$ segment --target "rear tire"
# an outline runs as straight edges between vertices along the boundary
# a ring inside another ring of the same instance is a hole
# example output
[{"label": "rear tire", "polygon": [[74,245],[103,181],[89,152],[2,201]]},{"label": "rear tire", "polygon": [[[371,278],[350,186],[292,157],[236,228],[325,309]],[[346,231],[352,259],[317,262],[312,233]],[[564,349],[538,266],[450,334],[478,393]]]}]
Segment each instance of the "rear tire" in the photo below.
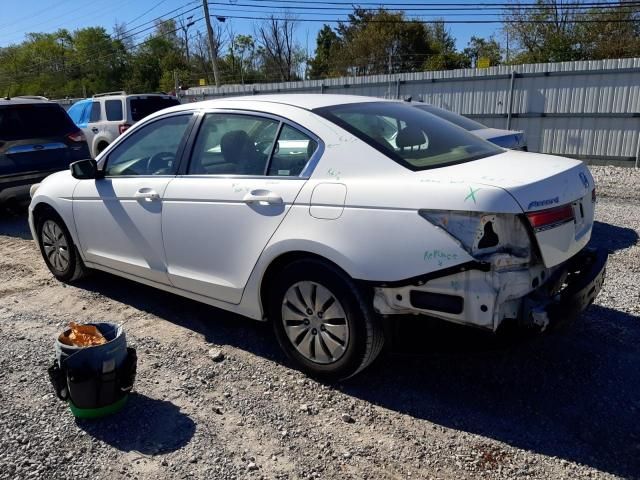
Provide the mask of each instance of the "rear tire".
[{"label": "rear tire", "polygon": [[268,311],[278,342],[288,357],[306,373],[328,380],[345,379],[355,375],[370,365],[380,352],[384,343],[384,335],[381,321],[372,310],[372,301],[347,274],[322,260],[308,259],[296,261],[286,266],[277,277],[277,281],[270,289],[268,299]]},{"label": "rear tire", "polygon": [[87,276],[87,270],[80,256],[69,232],[61,218],[55,213],[51,211],[47,211],[38,217],[36,225],[36,229],[38,237],[38,243],[44,260],[51,273],[59,280],[65,282],[73,282]]}]

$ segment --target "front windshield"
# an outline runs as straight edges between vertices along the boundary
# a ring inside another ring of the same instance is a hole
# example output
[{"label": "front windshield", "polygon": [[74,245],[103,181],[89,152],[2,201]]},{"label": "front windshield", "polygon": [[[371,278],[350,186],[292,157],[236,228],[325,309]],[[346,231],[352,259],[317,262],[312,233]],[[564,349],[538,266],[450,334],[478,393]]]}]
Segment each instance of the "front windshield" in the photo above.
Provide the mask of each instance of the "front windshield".
[{"label": "front windshield", "polygon": [[368,102],[337,105],[316,109],[314,112],[338,125],[404,166],[412,170],[422,170],[470,161],[502,153],[502,149],[473,135],[465,130],[422,110],[410,106],[404,103],[386,102]]}]

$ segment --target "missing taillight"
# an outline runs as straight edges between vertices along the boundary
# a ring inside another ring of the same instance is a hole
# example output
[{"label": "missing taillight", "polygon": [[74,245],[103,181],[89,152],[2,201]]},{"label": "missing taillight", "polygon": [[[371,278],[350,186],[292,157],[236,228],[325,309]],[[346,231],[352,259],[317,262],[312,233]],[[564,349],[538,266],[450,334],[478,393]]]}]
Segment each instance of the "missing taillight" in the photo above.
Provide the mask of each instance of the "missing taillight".
[{"label": "missing taillight", "polygon": [[530,212],[526,214],[529,221],[534,230],[539,231],[550,229],[565,223],[574,221],[574,210],[571,204],[566,205],[545,210],[533,212]]},{"label": "missing taillight", "polygon": [[118,126],[119,132],[119,134],[123,134],[125,131],[131,127],[131,125],[124,123],[126,124],[121,124]]}]

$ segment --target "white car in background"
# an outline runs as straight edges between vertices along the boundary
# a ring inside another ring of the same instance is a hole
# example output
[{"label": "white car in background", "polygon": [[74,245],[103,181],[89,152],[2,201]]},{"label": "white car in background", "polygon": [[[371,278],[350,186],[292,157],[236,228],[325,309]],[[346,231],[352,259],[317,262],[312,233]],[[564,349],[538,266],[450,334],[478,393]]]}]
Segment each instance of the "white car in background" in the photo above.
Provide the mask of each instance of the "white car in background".
[{"label": "white car in background", "polygon": [[[153,114],[127,131],[94,160],[77,161],[70,170],[49,176],[33,193],[29,213],[30,227],[51,272],[63,282],[80,278],[87,268],[103,270],[259,320],[271,320],[283,350],[306,372],[332,378],[346,378],[362,370],[375,359],[385,341],[380,316],[416,314],[495,331],[505,322],[516,322],[539,329],[573,318],[593,301],[603,282],[607,253],[587,249],[594,219],[595,187],[588,168],[579,161],[552,156],[504,150],[452,124],[402,102],[352,96],[304,94],[233,98],[181,105]],[[378,125],[391,119],[396,126],[393,145],[379,135]]]},{"label": "white car in background", "polygon": [[122,91],[97,94],[90,98],[81,100],[73,104],[67,112],[77,126],[82,129],[89,145],[92,157],[94,158],[120,135],[138,121],[159,110],[180,104],[177,97],[164,94],[128,94]]},{"label": "white car in background", "polygon": [[464,116],[445,109],[433,106],[429,104],[413,102],[413,106],[451,122],[469,131],[475,135],[491,142],[501,147],[511,149],[527,151],[527,146],[524,132],[515,130],[507,130],[488,127],[476,121]]}]

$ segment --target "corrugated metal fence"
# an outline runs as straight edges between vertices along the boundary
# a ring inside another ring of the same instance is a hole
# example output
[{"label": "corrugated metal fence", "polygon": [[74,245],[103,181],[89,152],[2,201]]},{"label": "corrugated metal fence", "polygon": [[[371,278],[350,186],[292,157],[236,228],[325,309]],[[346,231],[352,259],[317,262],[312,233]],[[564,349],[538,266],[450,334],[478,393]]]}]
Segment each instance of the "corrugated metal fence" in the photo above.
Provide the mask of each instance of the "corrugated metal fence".
[{"label": "corrugated metal fence", "polygon": [[530,151],[565,155],[586,159],[639,164],[640,158],[640,58],[491,67],[484,69],[470,69],[340,78],[291,82],[192,88],[184,93],[183,101],[195,101],[230,96],[275,93],[331,93],[364,95],[387,98],[413,98],[469,116],[491,127],[525,130]]}]

